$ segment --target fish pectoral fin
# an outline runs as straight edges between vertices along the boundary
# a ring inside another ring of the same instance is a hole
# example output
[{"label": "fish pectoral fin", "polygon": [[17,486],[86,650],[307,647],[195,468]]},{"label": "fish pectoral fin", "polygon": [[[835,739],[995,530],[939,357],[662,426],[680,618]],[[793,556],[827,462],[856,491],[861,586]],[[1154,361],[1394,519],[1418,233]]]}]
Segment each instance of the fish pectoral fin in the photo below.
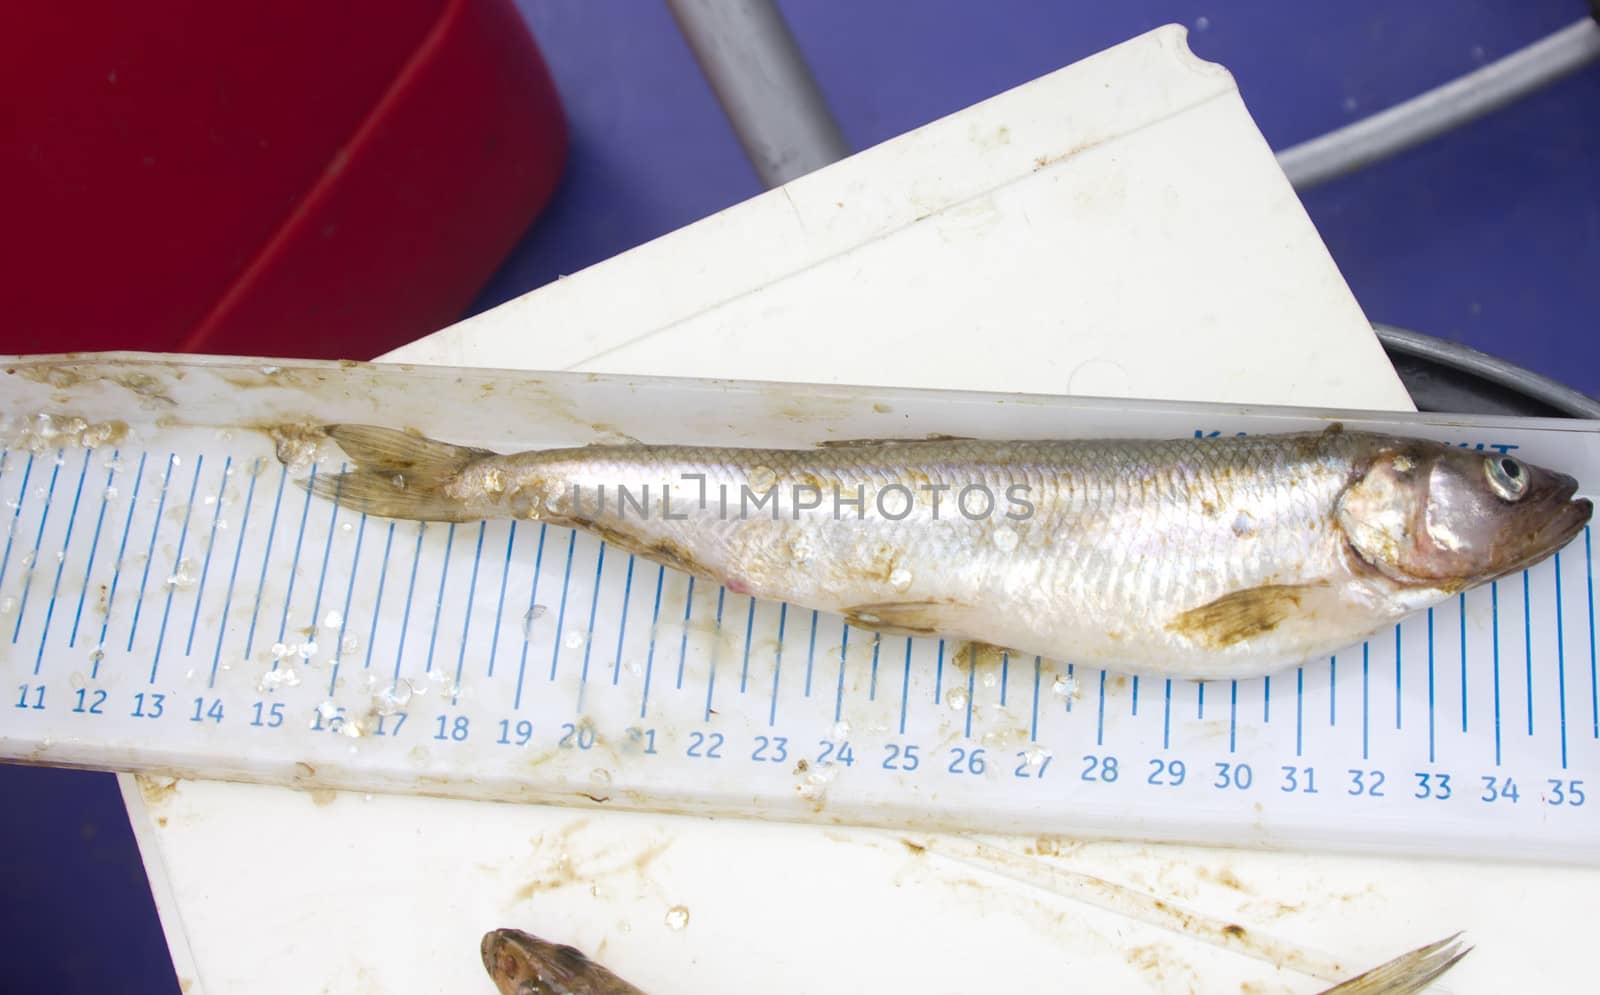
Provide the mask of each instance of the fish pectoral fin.
[{"label": "fish pectoral fin", "polygon": [[930,636],[949,631],[953,617],[964,607],[949,600],[925,600],[910,602],[884,602],[854,606],[845,610],[843,614],[847,621],[856,627],[890,635],[913,636]]},{"label": "fish pectoral fin", "polygon": [[470,521],[482,516],[444,492],[444,487],[474,461],[495,454],[486,450],[441,442],[400,430],[371,425],[339,424],[324,426],[325,433],[351,458],[357,468],[339,474],[319,475],[301,486],[348,509],[380,517],[422,521]]},{"label": "fish pectoral fin", "polygon": [[1302,609],[1306,600],[1315,592],[1327,586],[1322,583],[1310,584],[1269,584],[1233,591],[1206,604],[1182,612],[1167,624],[1168,631],[1187,638],[1209,649],[1222,649],[1271,631]]}]

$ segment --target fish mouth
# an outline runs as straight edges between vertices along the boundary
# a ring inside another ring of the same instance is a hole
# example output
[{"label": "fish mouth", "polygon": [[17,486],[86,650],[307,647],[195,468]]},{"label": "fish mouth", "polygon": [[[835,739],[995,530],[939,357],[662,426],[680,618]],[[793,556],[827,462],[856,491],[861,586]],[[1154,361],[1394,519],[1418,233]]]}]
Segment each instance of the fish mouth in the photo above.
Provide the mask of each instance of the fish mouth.
[{"label": "fish mouth", "polygon": [[1552,474],[1555,485],[1540,504],[1544,508],[1535,513],[1539,521],[1538,526],[1527,534],[1524,541],[1529,552],[1496,575],[1497,579],[1525,570],[1565,547],[1588,526],[1593,516],[1594,502],[1588,498],[1572,498],[1577,489],[1577,481],[1564,474]]},{"label": "fish mouth", "polygon": [[494,972],[499,953],[504,941],[501,930],[492,930],[485,933],[480,942],[480,953],[484,967],[492,974]]},{"label": "fish mouth", "polygon": [[1552,519],[1541,532],[1540,538],[1545,541],[1547,549],[1556,550],[1562,548],[1574,539],[1588,525],[1592,518],[1594,507],[1593,500],[1586,498],[1580,498],[1568,502],[1559,514]]}]

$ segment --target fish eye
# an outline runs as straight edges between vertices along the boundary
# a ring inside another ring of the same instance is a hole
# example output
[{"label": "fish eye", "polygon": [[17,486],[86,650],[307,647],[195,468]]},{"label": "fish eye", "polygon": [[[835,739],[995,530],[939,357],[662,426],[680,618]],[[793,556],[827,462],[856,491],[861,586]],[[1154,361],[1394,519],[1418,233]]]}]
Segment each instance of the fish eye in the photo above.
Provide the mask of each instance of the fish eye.
[{"label": "fish eye", "polygon": [[1499,497],[1510,502],[1518,500],[1525,494],[1528,484],[1528,475],[1520,462],[1508,456],[1501,456],[1485,460],[1486,473],[1491,487]]}]

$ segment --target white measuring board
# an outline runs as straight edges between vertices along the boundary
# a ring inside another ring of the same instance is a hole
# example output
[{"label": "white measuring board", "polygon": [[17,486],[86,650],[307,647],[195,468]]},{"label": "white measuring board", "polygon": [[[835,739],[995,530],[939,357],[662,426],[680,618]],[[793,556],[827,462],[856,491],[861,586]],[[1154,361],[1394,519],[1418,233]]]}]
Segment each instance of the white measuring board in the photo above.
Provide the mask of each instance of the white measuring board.
[{"label": "white measuring board", "polygon": [[1600,855],[1600,724],[1591,533],[1536,568],[1473,592],[1334,657],[1266,679],[1234,682],[1139,680],[1047,659],[958,660],[941,640],[876,637],[833,616],[743,597],[618,551],[589,535],[530,521],[424,525],[364,517],[307,495],[301,480],[340,469],[343,454],[328,443],[285,464],[270,429],[343,420],[413,428],[446,440],[508,451],[628,436],[649,442],[805,446],[824,439],[945,433],[1009,438],[1287,431],[1343,423],[1507,450],[1576,474],[1591,497],[1600,474],[1600,432],[1592,422],[1305,411],[958,392],[146,356],[19,359],[5,366],[0,492],[9,521],[0,553],[0,666],[8,680],[0,756],[30,762],[327,787],[910,827],[1594,862]]}]

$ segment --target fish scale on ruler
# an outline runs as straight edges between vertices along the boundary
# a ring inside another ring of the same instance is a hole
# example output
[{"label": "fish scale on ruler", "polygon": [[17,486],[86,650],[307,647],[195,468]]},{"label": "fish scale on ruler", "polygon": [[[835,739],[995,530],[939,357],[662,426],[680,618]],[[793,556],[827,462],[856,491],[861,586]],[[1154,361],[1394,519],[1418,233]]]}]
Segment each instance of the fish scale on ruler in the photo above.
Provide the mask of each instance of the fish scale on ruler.
[{"label": "fish scale on ruler", "polygon": [[[1263,679],[1213,682],[1135,678],[1029,657],[982,655],[974,666],[939,639],[876,636],[832,615],[754,599],[638,558],[593,536],[542,522],[402,523],[311,500],[294,480],[343,469],[337,449],[291,472],[266,433],[239,426],[362,419],[424,392],[433,407],[412,416],[435,436],[483,437],[484,427],[530,423],[519,436],[482,439],[503,449],[591,440],[598,428],[644,436],[671,411],[683,433],[711,441],[784,443],[885,431],[1041,434],[1067,414],[1087,431],[1145,435],[1212,429],[1267,431],[1306,422],[1306,412],[896,391],[540,376],[540,405],[485,384],[533,390],[521,374],[285,364],[299,379],[239,361],[147,362],[137,391],[104,374],[128,363],[77,360],[73,378],[3,379],[14,444],[23,412],[126,420],[129,433],[89,448],[41,436],[0,456],[0,490],[12,513],[0,563],[0,650],[12,691],[0,727],[0,754],[40,762],[355,788],[917,826],[1594,861],[1600,768],[1591,533],[1531,570],[1474,590],[1332,658]],[[1561,452],[1589,482],[1600,468],[1593,426],[1570,423],[1355,415],[1448,439],[1519,444],[1531,459]]]}]

